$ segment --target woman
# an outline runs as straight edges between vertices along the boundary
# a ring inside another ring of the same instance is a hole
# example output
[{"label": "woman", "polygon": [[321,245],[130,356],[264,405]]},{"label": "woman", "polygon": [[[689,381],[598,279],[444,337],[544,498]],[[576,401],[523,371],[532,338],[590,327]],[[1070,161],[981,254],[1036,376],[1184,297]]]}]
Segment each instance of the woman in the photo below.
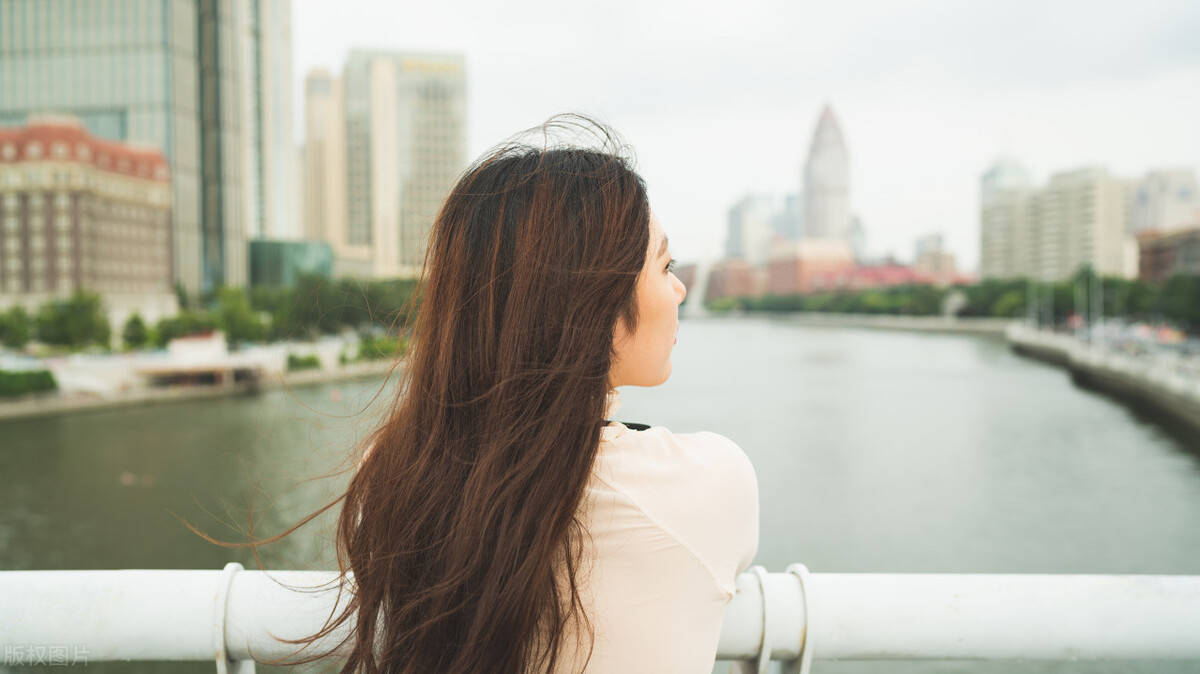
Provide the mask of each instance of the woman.
[{"label": "woman", "polygon": [[608,129],[578,117],[558,117],[538,129],[546,136],[565,130],[588,130],[602,146],[509,144],[490,152],[470,167],[453,188],[435,221],[402,389],[389,416],[367,441],[370,448],[348,486],[338,525],[339,578],[352,595],[346,611],[308,642],[354,617],[356,626],[342,672],[466,673],[489,672],[709,672],[713,666],[724,606],[733,597],[735,576],[750,565],[758,540],[757,484],[753,467],[735,443],[713,433],[680,433],[613,421],[620,386],[656,386],[668,380],[684,287],[674,274],[666,236],[650,209],[644,182],[629,166]]}]

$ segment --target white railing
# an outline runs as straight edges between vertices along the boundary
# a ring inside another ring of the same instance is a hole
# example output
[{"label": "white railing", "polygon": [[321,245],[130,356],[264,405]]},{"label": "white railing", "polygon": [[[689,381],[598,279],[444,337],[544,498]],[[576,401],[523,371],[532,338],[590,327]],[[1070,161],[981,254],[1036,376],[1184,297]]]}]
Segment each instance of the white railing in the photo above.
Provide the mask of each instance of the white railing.
[{"label": "white railing", "polygon": [[[759,565],[737,578],[737,593],[726,609],[717,658],[744,661],[734,669],[762,672],[767,658],[794,661],[788,668],[796,672],[805,647],[808,659],[835,660],[888,659],[1200,659],[1200,576],[1090,575],[859,574],[809,573],[798,563],[783,573],[767,573]],[[295,639],[315,633],[332,611],[346,605],[335,606],[334,572],[244,570],[233,562],[223,570],[0,571],[0,644],[7,664],[127,660],[216,661],[218,672],[253,672],[253,660],[294,656],[295,646],[276,641],[271,635]],[[342,630],[316,645],[326,649],[346,635]]]}]

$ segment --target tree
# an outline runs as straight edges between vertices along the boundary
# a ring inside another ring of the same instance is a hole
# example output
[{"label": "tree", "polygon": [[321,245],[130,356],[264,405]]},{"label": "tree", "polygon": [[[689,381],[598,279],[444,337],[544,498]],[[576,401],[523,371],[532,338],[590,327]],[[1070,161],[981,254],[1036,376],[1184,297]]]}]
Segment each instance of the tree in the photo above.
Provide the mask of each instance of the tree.
[{"label": "tree", "polygon": [[32,326],[32,319],[23,307],[18,305],[12,307],[7,311],[0,315],[0,343],[7,347],[14,349],[22,349],[28,342],[31,336]]},{"label": "tree", "polygon": [[36,329],[38,340],[47,344],[77,348],[91,344],[108,345],[111,334],[111,329],[104,312],[101,297],[97,294],[79,290],[68,300],[53,300],[42,305],[39,309],[36,320]]},{"label": "tree", "polygon": [[1160,293],[1162,313],[1170,320],[1190,328],[1200,327],[1200,276],[1177,274],[1169,278]]},{"label": "tree", "polygon": [[181,281],[176,281],[175,286],[175,293],[180,311],[182,311],[190,308],[190,304],[188,294]]},{"label": "tree", "polygon": [[149,336],[149,331],[144,321],[138,313],[134,313],[128,318],[123,327],[122,334],[122,338],[125,345],[129,348],[139,348],[143,346],[148,342]]},{"label": "tree", "polygon": [[186,310],[175,316],[164,318],[158,322],[154,331],[157,346],[165,346],[172,339],[181,336],[216,329],[217,321],[214,316],[206,312]]},{"label": "tree", "polygon": [[266,335],[266,327],[253,308],[244,290],[240,288],[222,287],[217,294],[217,320],[226,334],[227,341],[232,345],[242,341],[262,341]]},{"label": "tree", "polygon": [[1017,290],[1009,290],[999,297],[993,304],[991,308],[991,315],[997,317],[1014,317],[1021,316],[1025,310],[1025,292]]}]

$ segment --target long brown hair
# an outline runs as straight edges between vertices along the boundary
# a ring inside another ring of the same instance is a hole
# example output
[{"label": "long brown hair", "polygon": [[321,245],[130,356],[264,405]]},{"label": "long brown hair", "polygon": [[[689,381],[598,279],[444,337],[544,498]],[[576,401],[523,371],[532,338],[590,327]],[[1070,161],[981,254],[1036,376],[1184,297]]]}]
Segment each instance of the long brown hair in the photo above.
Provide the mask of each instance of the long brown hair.
[{"label": "long brown hair", "polygon": [[[356,618],[347,637],[333,649],[349,656],[340,672],[462,673],[493,672],[520,674],[560,670],[568,620],[585,623],[590,639],[595,637],[578,589],[585,532],[577,513],[598,450],[618,319],[636,329],[635,286],[649,246],[649,205],[645,186],[613,131],[584,117],[557,116],[536,129],[542,142],[512,141],[493,149],[467,168],[446,199],[433,226],[419,290],[420,300],[397,396],[385,421],[365,440],[361,465],[340,497],[284,533],[258,543],[275,541],[343,499],[337,523],[338,583],[351,597],[344,610],[313,636],[290,642],[310,644]],[[331,652],[285,664],[301,664],[329,656]],[[571,136],[566,142],[552,140],[563,131]]]}]

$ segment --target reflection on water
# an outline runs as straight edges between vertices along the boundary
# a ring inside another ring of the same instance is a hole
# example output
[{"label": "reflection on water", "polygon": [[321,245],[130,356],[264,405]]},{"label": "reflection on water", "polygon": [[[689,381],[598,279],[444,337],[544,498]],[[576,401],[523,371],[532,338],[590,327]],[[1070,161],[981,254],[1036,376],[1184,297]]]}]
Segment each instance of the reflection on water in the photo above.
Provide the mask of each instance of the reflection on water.
[{"label": "reflection on water", "polygon": [[[1013,356],[998,342],[982,338],[804,327],[780,319],[688,320],[681,325],[671,381],[654,389],[624,388],[620,418],[669,426],[680,431],[709,429],[740,443],[757,467],[763,516],[757,562],[774,571],[801,560],[815,572],[1150,573],[1200,575],[1200,448],[1188,446],[1110,400],[1075,388],[1065,372]],[[274,534],[337,494],[346,477],[300,482],[338,468],[351,446],[368,432],[393,393],[393,383],[360,415],[383,381],[375,380],[225,399],[0,423],[0,474],[8,478],[0,499],[0,569],[219,568],[231,560],[256,568],[250,551],[217,549],[185,529],[168,511],[176,512],[217,538],[240,540],[253,504],[257,535]],[[829,673],[924,672],[1183,672],[1200,670],[1200,662],[817,663],[815,670]],[[260,551],[267,568],[335,568],[330,512],[281,542]],[[210,672],[213,663],[113,663],[91,667],[104,672]]]}]

